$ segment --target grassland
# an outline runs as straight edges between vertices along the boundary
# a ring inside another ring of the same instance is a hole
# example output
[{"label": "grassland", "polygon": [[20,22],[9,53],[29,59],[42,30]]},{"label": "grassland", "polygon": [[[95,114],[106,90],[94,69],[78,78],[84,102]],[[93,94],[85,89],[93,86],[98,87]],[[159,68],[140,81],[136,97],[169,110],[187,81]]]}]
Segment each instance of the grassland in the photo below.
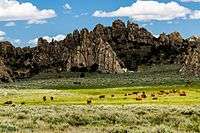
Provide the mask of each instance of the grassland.
[{"label": "grassland", "polygon": [[182,132],[180,133],[189,132],[193,133],[196,132],[200,132],[200,106],[175,106],[157,105],[159,106],[151,105],[127,105],[123,106],[103,105],[93,106],[74,105],[70,106],[18,106],[10,108],[11,107],[1,107],[0,112],[0,132],[35,132],[48,133],[55,132],[84,133],[100,133],[104,132],[119,133],[133,132],[142,133],[140,132],[149,133],[169,133]]},{"label": "grassland", "polygon": [[[26,105],[72,105],[76,104],[81,105],[86,105],[87,98],[92,100],[92,104],[125,104],[163,104],[186,105],[196,105],[200,104],[200,92],[197,88],[193,87],[189,88],[182,86],[158,86],[154,87],[150,86],[145,86],[147,87],[121,87],[117,88],[95,89],[69,89],[65,90],[33,89],[22,89],[18,90],[14,89],[9,89],[1,90],[0,93],[1,94],[0,99],[0,103],[3,105],[4,102],[10,100],[14,102],[14,104],[20,104],[24,101]],[[145,92],[147,96],[148,97],[140,101],[136,101],[136,99],[137,95],[133,94],[133,92],[141,92],[139,93]],[[162,91],[169,92],[173,90],[177,90],[177,93],[161,94],[160,95],[160,91]],[[182,92],[180,91],[185,91],[187,95],[188,96],[180,96],[179,92]],[[158,99],[159,100],[152,100],[151,94],[155,94]],[[43,98],[45,96],[47,97],[47,101],[43,102]],[[101,96],[105,96],[105,98],[101,99],[98,97]],[[50,101],[50,97],[54,97],[54,100]],[[113,97],[111,96],[114,95]]]},{"label": "grassland", "polygon": [[[179,66],[152,66],[150,67],[141,67],[138,72],[121,74],[110,74],[86,73],[86,78],[78,78],[79,73],[73,73],[65,72],[57,74],[53,73],[41,73],[29,79],[17,81],[13,83],[5,84],[0,84],[0,132],[84,132],[200,132],[200,78],[191,76],[182,75],[178,72]],[[144,91],[147,96],[148,97],[138,101],[135,98],[139,96],[132,93],[138,91],[140,96]],[[5,106],[3,102],[12,101],[12,105]],[[153,101],[151,94],[155,94],[158,99]],[[186,81],[191,81],[192,85],[186,87]],[[87,105],[86,101],[89,99],[92,101],[92,105]],[[186,92],[186,96],[179,96],[182,91]],[[43,96],[47,96],[47,101],[43,101]],[[106,96],[100,100],[99,96]],[[50,96],[54,98],[54,100],[50,100]]]}]

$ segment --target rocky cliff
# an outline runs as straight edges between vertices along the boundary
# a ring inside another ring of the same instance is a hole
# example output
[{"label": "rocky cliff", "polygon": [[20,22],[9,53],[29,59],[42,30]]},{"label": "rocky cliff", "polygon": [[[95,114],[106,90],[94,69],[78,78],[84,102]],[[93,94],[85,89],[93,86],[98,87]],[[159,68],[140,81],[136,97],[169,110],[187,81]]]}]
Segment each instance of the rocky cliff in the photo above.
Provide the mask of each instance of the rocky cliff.
[{"label": "rocky cliff", "polygon": [[195,76],[199,76],[200,74],[200,38],[198,37],[193,36],[193,37],[186,39],[190,42],[186,52],[184,53],[183,58],[183,63],[182,67],[180,71],[184,73],[188,74],[188,76],[195,75]]},{"label": "rocky cliff", "polygon": [[[157,38],[153,36],[150,32],[134,23],[128,22],[126,24],[120,20],[115,20],[111,26],[106,27],[100,24],[96,25],[94,29],[90,31],[85,28],[80,31],[76,30],[72,33],[68,34],[64,40],[58,41],[53,40],[49,42],[43,38],[39,38],[37,46],[33,48],[26,47],[24,48],[15,48],[10,42],[0,42],[0,78],[7,81],[18,78],[26,78],[43,71],[53,70],[58,72],[63,71],[95,72],[96,71],[106,73],[119,73],[123,72],[123,68],[136,71],[139,65],[166,64],[178,64],[184,62],[185,65],[184,70],[189,68],[186,62],[190,62],[192,64],[198,64],[197,66],[190,65],[193,67],[199,67],[199,50],[193,50],[192,45],[197,43],[198,39],[194,37],[189,39],[183,39],[179,33],[175,32],[168,35],[163,33]],[[198,55],[198,61],[194,55]],[[188,55],[186,59],[186,54]]]}]

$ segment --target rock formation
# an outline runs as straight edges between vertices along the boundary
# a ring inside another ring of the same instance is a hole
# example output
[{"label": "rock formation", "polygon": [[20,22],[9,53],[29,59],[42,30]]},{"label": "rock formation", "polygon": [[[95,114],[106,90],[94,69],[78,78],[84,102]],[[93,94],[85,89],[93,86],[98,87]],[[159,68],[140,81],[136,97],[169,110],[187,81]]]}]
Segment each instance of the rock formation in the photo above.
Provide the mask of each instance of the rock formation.
[{"label": "rock formation", "polygon": [[190,43],[190,46],[189,44],[188,48],[183,57],[183,66],[180,71],[187,74],[188,76],[192,75],[199,76],[200,74],[200,41],[198,37],[192,37],[188,39]]},{"label": "rock formation", "polygon": [[197,48],[189,47],[193,44],[197,43],[199,39],[195,37],[188,39],[183,39],[179,33],[175,32],[168,35],[163,33],[157,38],[153,36],[150,32],[136,24],[128,21],[126,24],[120,20],[115,20],[111,26],[106,27],[100,24],[96,25],[92,31],[89,31],[85,28],[80,31],[76,30],[72,33],[68,34],[64,40],[58,41],[53,40],[49,42],[43,38],[39,38],[37,46],[33,48],[28,47],[22,48],[15,48],[10,42],[0,42],[0,79],[8,81],[18,78],[27,78],[42,71],[46,71],[53,70],[58,72],[63,71],[75,71],[92,72],[96,71],[106,73],[121,73],[123,68],[130,70],[136,71],[139,65],[166,64],[179,64],[184,62],[184,68],[181,70],[188,69],[189,67],[195,68],[195,71],[199,71],[199,47]]}]

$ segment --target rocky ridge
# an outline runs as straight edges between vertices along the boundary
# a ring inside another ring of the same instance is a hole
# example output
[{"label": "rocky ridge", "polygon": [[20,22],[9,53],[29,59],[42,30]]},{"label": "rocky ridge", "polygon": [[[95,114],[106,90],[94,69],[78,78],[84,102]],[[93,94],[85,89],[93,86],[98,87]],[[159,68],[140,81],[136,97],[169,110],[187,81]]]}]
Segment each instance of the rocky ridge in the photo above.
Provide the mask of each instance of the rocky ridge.
[{"label": "rocky ridge", "polygon": [[[42,71],[51,71],[53,70],[58,72],[63,71],[88,72],[94,72],[96,71],[106,73],[122,73],[124,68],[133,71],[137,71],[138,66],[142,65],[163,64],[178,64],[182,63],[185,64],[183,70],[188,68],[188,63],[184,63],[188,60],[188,62],[196,62],[198,68],[199,62],[199,53],[199,49],[193,53],[189,51],[198,41],[194,37],[189,39],[183,39],[180,34],[181,33],[175,32],[168,35],[163,33],[157,38],[153,36],[150,32],[136,24],[128,21],[126,24],[120,20],[115,20],[111,26],[106,27],[100,24],[96,25],[94,29],[90,31],[85,28],[81,30],[76,30],[72,33],[68,34],[64,40],[58,41],[53,40],[49,42],[43,38],[39,38],[37,46],[33,48],[28,47],[22,48],[16,48],[9,42],[0,42],[0,55],[1,59],[0,66],[0,77],[1,81],[7,80],[9,83],[12,79],[27,78]],[[196,58],[190,60],[187,58],[194,55],[198,56],[198,62]]]}]

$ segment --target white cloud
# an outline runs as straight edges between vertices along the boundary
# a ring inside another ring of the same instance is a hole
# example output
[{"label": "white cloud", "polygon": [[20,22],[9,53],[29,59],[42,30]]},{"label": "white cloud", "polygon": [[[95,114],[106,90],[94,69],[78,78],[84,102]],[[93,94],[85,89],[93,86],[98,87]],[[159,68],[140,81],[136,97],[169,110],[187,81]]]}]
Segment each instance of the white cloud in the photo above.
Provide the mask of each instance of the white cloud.
[{"label": "white cloud", "polygon": [[61,41],[61,40],[65,39],[66,36],[62,34],[58,34],[60,35],[57,35],[53,37],[48,36],[44,36],[43,39],[45,39],[49,42],[53,41],[51,40],[53,39],[57,41]]},{"label": "white cloud", "polygon": [[121,7],[118,9],[114,11],[109,12],[101,11],[96,11],[93,15],[93,16],[98,17],[129,17],[135,20],[139,20],[137,21],[144,20],[159,20],[157,21],[166,20],[171,20],[179,18],[186,18],[188,14],[189,15],[193,11],[173,1],[168,3],[161,3],[157,1],[136,1],[136,2],[131,5],[132,6],[125,7]]},{"label": "white cloud", "polygon": [[0,31],[0,41],[4,41],[5,39],[6,33],[2,31]]},{"label": "white cloud", "polygon": [[55,11],[51,9],[45,9],[41,10],[39,9],[31,3],[29,2],[21,3],[16,0],[0,0],[0,21],[14,21],[21,20],[30,21],[43,20],[55,17],[56,15]]},{"label": "white cloud", "polygon": [[181,2],[200,2],[200,0],[181,0]]},{"label": "white cloud", "polygon": [[142,24],[142,27],[145,27],[149,24]]},{"label": "white cloud", "polygon": [[167,24],[173,24],[173,22],[172,21],[168,21]]},{"label": "white cloud", "polygon": [[87,13],[81,13],[80,15],[76,15],[73,17],[78,18],[82,16],[87,16],[89,14]]},{"label": "white cloud", "polygon": [[189,16],[190,18],[191,19],[200,19],[200,10],[196,10]]},{"label": "white cloud", "polygon": [[71,10],[73,8],[67,3],[62,7],[66,10]]},{"label": "white cloud", "polygon": [[4,25],[7,27],[11,27],[16,25],[15,22],[9,22]]},{"label": "white cloud", "polygon": [[38,38],[34,38],[36,39],[29,40],[28,43],[30,45],[36,45],[38,40]]},{"label": "white cloud", "polygon": [[17,43],[21,43],[21,40],[19,39],[16,39],[12,42],[19,44]]},{"label": "white cloud", "polygon": [[[53,41],[51,40],[53,39],[57,41],[59,41],[64,40],[66,36],[62,34],[60,34],[52,37],[48,36],[44,36],[43,39],[45,39],[49,42]],[[34,38],[36,39],[33,39],[28,42],[29,44],[33,44],[36,45],[38,40],[38,38]]]},{"label": "white cloud", "polygon": [[29,24],[44,24],[48,22],[45,20],[30,20],[26,23]]},{"label": "white cloud", "polygon": [[149,25],[151,25],[151,26],[155,24],[151,22]]}]

